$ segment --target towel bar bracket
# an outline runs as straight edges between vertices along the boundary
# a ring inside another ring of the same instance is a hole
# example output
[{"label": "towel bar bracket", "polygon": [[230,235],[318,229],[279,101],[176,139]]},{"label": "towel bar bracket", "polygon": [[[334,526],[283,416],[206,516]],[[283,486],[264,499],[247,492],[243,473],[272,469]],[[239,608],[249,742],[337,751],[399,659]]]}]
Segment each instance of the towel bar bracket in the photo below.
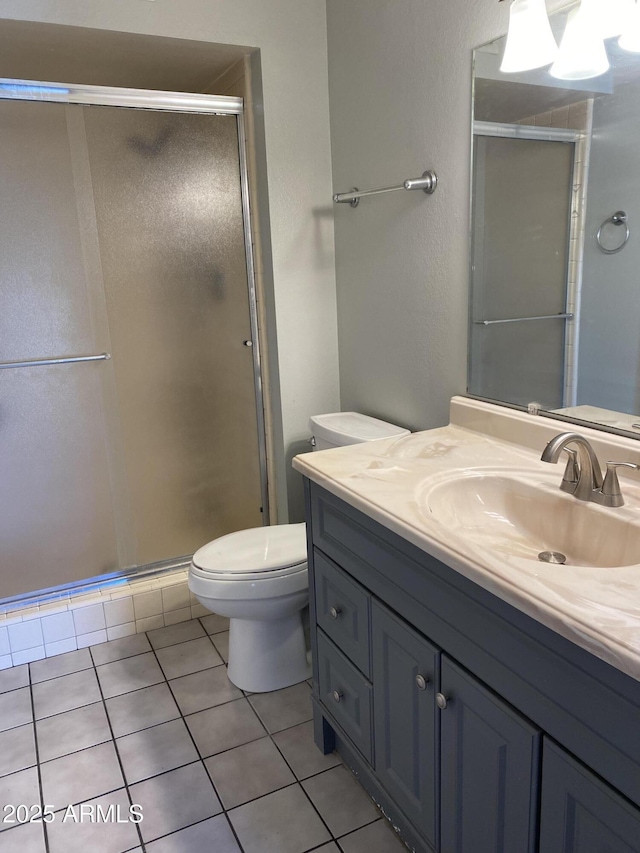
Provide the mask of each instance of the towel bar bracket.
[{"label": "towel bar bracket", "polygon": [[353,187],[349,193],[336,193],[333,197],[334,203],[347,203],[353,208],[357,207],[361,198],[367,196],[393,192],[401,190],[420,190],[429,195],[434,193],[438,183],[438,179],[436,173],[431,170],[426,170],[420,178],[409,179],[405,180],[402,184],[374,189],[370,190],[360,191],[357,187]]}]

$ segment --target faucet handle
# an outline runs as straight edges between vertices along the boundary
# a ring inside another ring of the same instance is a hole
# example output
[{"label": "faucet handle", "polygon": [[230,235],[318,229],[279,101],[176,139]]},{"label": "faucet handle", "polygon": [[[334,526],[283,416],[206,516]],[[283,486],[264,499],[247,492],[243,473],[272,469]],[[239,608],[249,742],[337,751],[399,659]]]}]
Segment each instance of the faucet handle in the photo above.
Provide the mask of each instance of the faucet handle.
[{"label": "faucet handle", "polygon": [[578,463],[578,456],[577,451],[565,447],[563,450],[568,456],[567,462],[562,482],[564,484],[572,485],[571,491],[574,491],[579,479],[580,473]]},{"label": "faucet handle", "polygon": [[640,465],[624,462],[625,463],[607,462],[607,469],[603,484],[600,493],[602,497],[601,503],[606,506],[615,507],[619,507],[624,505],[624,500],[621,491],[616,468],[625,467],[640,471]]}]

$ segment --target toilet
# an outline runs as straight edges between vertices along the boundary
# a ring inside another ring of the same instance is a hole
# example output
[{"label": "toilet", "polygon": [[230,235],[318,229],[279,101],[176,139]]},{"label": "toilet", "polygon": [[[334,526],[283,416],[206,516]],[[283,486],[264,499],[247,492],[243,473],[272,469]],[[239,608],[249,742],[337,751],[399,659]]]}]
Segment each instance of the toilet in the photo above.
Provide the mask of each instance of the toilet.
[{"label": "toilet", "polygon": [[[225,535],[205,545],[194,554],[189,572],[189,588],[203,606],[212,612],[230,618],[228,677],[238,688],[251,692],[268,692],[299,683],[310,677],[311,669],[306,648],[302,613],[308,602],[308,585],[306,531],[305,522],[248,529]],[[409,435],[409,430],[358,413],[348,412],[315,416],[310,419],[313,450],[321,450],[385,438]]]}]

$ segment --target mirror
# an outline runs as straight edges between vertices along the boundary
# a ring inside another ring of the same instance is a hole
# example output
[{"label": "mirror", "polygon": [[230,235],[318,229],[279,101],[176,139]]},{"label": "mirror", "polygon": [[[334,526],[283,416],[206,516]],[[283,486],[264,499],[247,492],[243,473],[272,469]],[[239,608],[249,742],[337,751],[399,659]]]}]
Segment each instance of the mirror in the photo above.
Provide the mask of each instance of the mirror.
[{"label": "mirror", "polygon": [[[546,413],[640,436],[640,54],[623,51],[615,37],[604,41],[611,66],[606,74],[579,82],[552,78],[548,68],[508,75],[499,71],[505,38],[476,49],[474,58],[471,290],[468,391],[471,395],[519,407],[538,406]],[[549,17],[559,43],[574,4]]]}]

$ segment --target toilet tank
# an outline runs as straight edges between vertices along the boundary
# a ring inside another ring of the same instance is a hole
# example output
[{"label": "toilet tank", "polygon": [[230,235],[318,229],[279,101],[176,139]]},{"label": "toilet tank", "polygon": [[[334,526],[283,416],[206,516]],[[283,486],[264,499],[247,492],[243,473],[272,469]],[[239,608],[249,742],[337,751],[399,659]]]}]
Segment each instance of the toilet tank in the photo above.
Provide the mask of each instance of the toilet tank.
[{"label": "toilet tank", "polygon": [[323,450],[341,446],[356,444],[384,438],[399,437],[411,434],[409,430],[397,426],[369,416],[354,412],[344,412],[311,416],[309,426],[313,436],[312,443],[314,450]]}]

